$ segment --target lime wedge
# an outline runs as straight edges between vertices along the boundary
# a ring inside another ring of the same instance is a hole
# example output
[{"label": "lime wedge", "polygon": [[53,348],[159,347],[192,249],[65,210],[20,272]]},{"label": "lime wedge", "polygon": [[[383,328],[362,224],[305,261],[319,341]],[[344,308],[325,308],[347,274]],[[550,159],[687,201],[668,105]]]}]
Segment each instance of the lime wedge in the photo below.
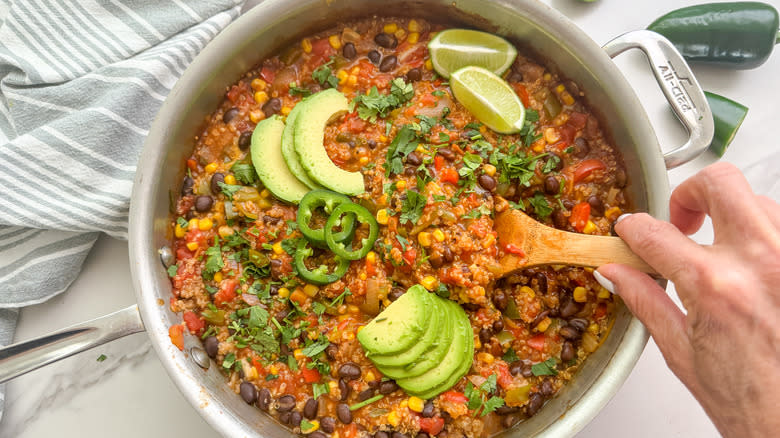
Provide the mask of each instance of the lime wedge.
[{"label": "lime wedge", "polygon": [[507,82],[492,72],[483,68],[474,66],[469,66],[453,72],[450,79],[450,85],[456,99],[481,122],[491,129],[499,133],[506,134],[516,133],[523,127],[525,116],[525,109],[519,98]]},{"label": "lime wedge", "polygon": [[451,73],[465,66],[478,66],[489,70],[498,75],[503,74],[512,64],[516,56],[517,52],[514,46],[504,39],[495,35],[478,31],[462,29],[450,29],[438,33],[430,42],[428,46],[433,67],[438,74],[446,78],[450,77]]}]

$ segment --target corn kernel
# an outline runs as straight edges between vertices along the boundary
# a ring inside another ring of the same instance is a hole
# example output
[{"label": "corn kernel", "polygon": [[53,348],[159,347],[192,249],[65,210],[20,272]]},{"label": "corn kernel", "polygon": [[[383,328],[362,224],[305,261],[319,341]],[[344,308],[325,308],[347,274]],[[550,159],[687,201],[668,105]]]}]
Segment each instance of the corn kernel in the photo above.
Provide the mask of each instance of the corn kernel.
[{"label": "corn kernel", "polygon": [[252,89],[256,91],[264,90],[267,86],[267,84],[263,79],[259,78],[256,78],[252,80],[250,84]]},{"label": "corn kernel", "polygon": [[560,95],[561,99],[565,105],[569,106],[574,104],[575,101],[571,94],[566,91],[563,91]]},{"label": "corn kernel", "polygon": [[360,326],[356,329],[356,333],[360,333],[360,331],[362,331],[364,327],[365,326]]},{"label": "corn kernel", "polygon": [[495,175],[497,170],[496,167],[491,164],[485,164],[484,163],[483,168],[484,173],[491,177]]},{"label": "corn kernel", "polygon": [[278,366],[277,366],[274,364],[273,364],[269,366],[268,370],[270,374],[274,374],[274,375],[278,374],[279,370]]},{"label": "corn kernel", "polygon": [[268,198],[271,194],[269,190],[268,189],[264,189],[260,192],[260,196],[264,198]]},{"label": "corn kernel", "polygon": [[218,233],[220,237],[226,237],[230,236],[234,234],[234,230],[232,227],[225,225],[218,227]]},{"label": "corn kernel", "polygon": [[255,110],[250,112],[249,116],[251,121],[256,124],[264,118],[264,113],[260,110]]},{"label": "corn kernel", "polygon": [[588,301],[587,300],[587,291],[585,288],[580,286],[581,287],[576,287],[573,292],[573,297],[576,302],[580,302],[580,303]]},{"label": "corn kernel", "polygon": [[588,220],[588,221],[583,229],[583,233],[588,234],[592,234],[597,231],[597,228],[595,224],[590,220]]},{"label": "corn kernel", "polygon": [[214,281],[218,283],[222,281],[223,279],[223,274],[220,272],[216,272],[213,277]]},{"label": "corn kernel", "polygon": [[335,393],[335,392],[338,388],[338,384],[333,380],[332,380],[328,382],[329,390],[330,394]]},{"label": "corn kernel", "polygon": [[412,32],[408,35],[407,40],[410,44],[415,44],[418,42],[419,38],[419,33],[415,32]]},{"label": "corn kernel", "polygon": [[288,106],[283,106],[281,109],[281,113],[286,116],[291,112],[292,108]]},{"label": "corn kernel", "polygon": [[487,364],[489,364],[493,363],[495,359],[493,355],[489,353],[485,352],[481,352],[477,354],[477,359]]},{"label": "corn kernel", "polygon": [[549,327],[552,321],[549,317],[545,317],[536,327],[536,330],[540,332],[545,332]]},{"label": "corn kernel", "polygon": [[543,75],[543,79],[546,81],[550,81],[551,79],[552,78],[550,73],[546,73]]},{"label": "corn kernel", "polygon": [[376,261],[376,253],[373,251],[369,251],[366,257],[367,262],[374,264]]},{"label": "corn kernel", "polygon": [[178,238],[182,238],[185,236],[186,232],[187,231],[183,228],[177,223],[175,227],[175,236]]},{"label": "corn kernel", "polygon": [[319,288],[315,285],[311,284],[307,284],[303,289],[304,292],[307,296],[312,297],[316,296],[319,291]]},{"label": "corn kernel", "polygon": [[224,177],[224,182],[225,184],[234,185],[237,183],[235,176],[231,174],[229,174]]},{"label": "corn kernel", "polygon": [[369,160],[370,159],[366,156],[364,156],[359,159],[359,161],[360,165],[364,165],[368,164]]},{"label": "corn kernel", "polygon": [[386,34],[391,34],[395,33],[398,29],[398,25],[395,23],[389,23],[384,25],[383,30]]},{"label": "corn kernel", "polygon": [[594,335],[599,333],[599,325],[596,323],[591,323],[588,327],[587,331]]},{"label": "corn kernel", "polygon": [[342,69],[337,72],[336,75],[339,84],[343,84],[346,82],[349,75],[346,71]]},{"label": "corn kernel", "polygon": [[319,333],[316,331],[312,330],[307,333],[307,337],[311,340],[314,340],[318,338],[319,337]]},{"label": "corn kernel", "polygon": [[427,154],[428,150],[427,152],[426,148],[421,144],[416,147],[415,151],[421,154]]},{"label": "corn kernel", "polygon": [[319,428],[319,421],[317,420],[309,420],[307,425],[304,428],[304,423],[302,423],[301,428],[301,432],[305,434],[309,434],[314,432],[318,430]]},{"label": "corn kernel", "polygon": [[477,337],[475,337],[474,342],[474,348],[477,349],[481,348],[482,345],[480,339]]},{"label": "corn kernel", "polygon": [[254,93],[254,100],[259,104],[263,104],[269,100],[269,98],[268,94],[264,91],[258,91]]},{"label": "corn kernel", "polygon": [[346,305],[343,305],[343,304],[339,306],[337,310],[340,315],[344,315],[346,313],[347,309]]},{"label": "corn kernel", "polygon": [[608,290],[600,286],[597,295],[597,297],[600,299],[606,299],[610,298],[611,294]]},{"label": "corn kernel", "polygon": [[406,30],[402,29],[399,29],[395,31],[394,34],[398,40],[403,40],[406,36],[407,35]]},{"label": "corn kernel", "polygon": [[280,255],[284,253],[284,250],[282,246],[281,242],[277,242],[272,245],[272,249],[275,254]]},{"label": "corn kernel", "polygon": [[294,353],[294,358],[297,360],[301,360],[305,358],[305,356],[302,351],[302,349],[298,348],[299,349],[295,349],[293,353]]},{"label": "corn kernel", "polygon": [[289,289],[283,287],[279,289],[278,292],[279,297],[284,298],[286,298],[290,296],[290,292]]},{"label": "corn kernel", "polygon": [[208,218],[203,218],[205,219],[200,219],[198,225],[198,229],[201,231],[206,231],[210,230],[213,226],[213,222],[212,220]]},{"label": "corn kernel", "polygon": [[348,312],[354,314],[360,313],[360,310],[358,306],[354,305],[348,305],[347,308]]},{"label": "corn kernel", "polygon": [[258,378],[259,376],[259,374],[257,370],[253,365],[251,368],[250,366],[246,376],[248,380],[253,380]]},{"label": "corn kernel", "polygon": [[359,66],[355,66],[350,70],[350,74],[353,75],[358,75],[356,74],[360,73],[360,68]]},{"label": "corn kernel", "polygon": [[411,32],[419,32],[421,29],[419,22],[413,19],[409,22],[408,26],[408,30]]},{"label": "corn kernel", "polygon": [[616,206],[610,208],[606,211],[604,216],[608,219],[610,220],[614,220],[622,214],[622,210],[618,207]]},{"label": "corn kernel", "polygon": [[356,75],[353,74],[349,76],[347,80],[347,85],[353,87],[355,87],[358,79]]},{"label": "corn kernel", "polygon": [[396,412],[394,411],[393,411],[388,414],[387,418],[387,422],[394,427],[396,426],[400,423],[400,419]]},{"label": "corn kernel", "polygon": [[527,286],[523,286],[522,288],[521,286],[521,292],[525,293],[527,295],[531,298],[535,297],[535,293],[534,290]]},{"label": "corn kernel", "polygon": [[488,129],[487,126],[483,125],[480,125],[479,132],[480,130],[480,133],[484,134],[486,133]]},{"label": "corn kernel", "polygon": [[442,230],[437,228],[432,233],[435,240],[439,242],[443,242],[444,241],[446,237]]},{"label": "corn kernel", "polygon": [[360,279],[363,280],[367,280],[367,274],[365,272],[361,272],[359,276]]},{"label": "corn kernel", "polygon": [[204,170],[208,173],[213,173],[217,170],[217,166],[218,167],[216,163],[209,163],[209,164],[205,166]]},{"label": "corn kernel", "polygon": [[332,35],[328,37],[328,41],[332,48],[333,48],[337,50],[341,48],[342,47],[342,43],[340,39],[339,35]]},{"label": "corn kernel", "polygon": [[197,242],[190,242],[186,244],[186,246],[190,251],[194,251],[198,249],[199,245]]},{"label": "corn kernel", "polygon": [[407,408],[409,403],[408,404],[408,400],[403,400],[399,403],[399,407],[402,408]]},{"label": "corn kernel", "polygon": [[382,135],[379,136],[379,140],[382,142],[386,142],[388,141],[388,137],[382,134]]},{"label": "corn kernel", "polygon": [[438,280],[435,277],[428,275],[421,280],[421,283],[427,290],[431,291],[435,289],[438,284]]},{"label": "corn kernel", "polygon": [[199,227],[199,221],[197,218],[193,218],[188,221],[188,229],[194,229]]},{"label": "corn kernel", "polygon": [[485,241],[483,243],[483,248],[488,248],[493,245],[494,245],[496,240],[496,236],[493,234],[488,234],[486,237]]},{"label": "corn kernel", "polygon": [[428,70],[432,70],[433,68],[432,61],[429,59],[427,59],[424,64],[425,68]]},{"label": "corn kernel", "polygon": [[388,224],[389,215],[387,209],[381,209],[377,211],[376,218],[378,223],[384,225]]},{"label": "corn kernel", "polygon": [[546,128],[544,131],[544,137],[546,141],[548,144],[552,144],[557,143],[560,139],[560,135],[557,129],[550,127],[551,128]]},{"label": "corn kernel", "polygon": [[480,297],[485,296],[485,294],[486,292],[484,287],[480,286],[476,286],[474,290],[476,295]]},{"label": "corn kernel", "polygon": [[396,188],[399,190],[404,190],[407,186],[407,182],[404,180],[400,180],[396,182]]},{"label": "corn kernel", "polygon": [[542,139],[540,139],[533,143],[532,150],[535,152],[540,153],[544,151],[546,144],[546,140]]},{"label": "corn kernel", "polygon": [[422,412],[424,406],[424,402],[421,398],[413,396],[408,398],[408,408],[413,411],[418,413]]},{"label": "corn kernel", "polygon": [[310,53],[312,50],[312,44],[310,39],[308,38],[304,38],[301,43],[302,50],[306,53]]},{"label": "corn kernel", "polygon": [[418,239],[419,244],[424,247],[428,247],[432,244],[431,235],[430,233],[422,231],[423,232],[419,232],[417,237]]},{"label": "corn kernel", "polygon": [[373,381],[375,380],[375,376],[372,371],[368,371],[365,376],[365,381]]}]

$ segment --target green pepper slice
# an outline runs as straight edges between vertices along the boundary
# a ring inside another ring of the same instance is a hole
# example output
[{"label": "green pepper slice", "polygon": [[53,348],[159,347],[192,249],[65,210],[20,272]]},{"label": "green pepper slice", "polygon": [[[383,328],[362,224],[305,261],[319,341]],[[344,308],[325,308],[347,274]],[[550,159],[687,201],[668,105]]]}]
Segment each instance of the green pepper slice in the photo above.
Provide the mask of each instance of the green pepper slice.
[{"label": "green pepper slice", "polygon": [[333,272],[328,272],[328,267],[323,265],[311,270],[305,265],[305,260],[313,255],[314,252],[312,248],[308,246],[308,242],[302,239],[298,244],[294,258],[294,263],[299,276],[308,282],[317,285],[325,285],[334,282],[344,276],[349,266],[350,261],[334,255],[336,263],[338,263]]},{"label": "green pepper slice", "polygon": [[[325,241],[329,248],[338,256],[347,260],[357,260],[365,257],[372,248],[378,236],[378,224],[375,218],[366,208],[354,203],[344,203],[336,207],[331,214],[326,223],[324,229]],[[369,232],[367,237],[361,239],[362,246],[358,249],[347,249],[345,243],[337,241],[338,232],[332,231],[341,224],[342,229],[346,228],[342,221],[343,216],[347,221],[354,217],[353,221],[357,221],[369,226]]]},{"label": "green pepper slice", "polygon": [[[317,189],[309,192],[302,198],[299,204],[296,219],[298,228],[305,237],[316,246],[322,247],[326,247],[324,229],[312,229],[309,224],[314,213],[318,209],[323,209],[326,215],[330,215],[337,206],[346,203],[353,203],[346,195],[321,189]],[[351,239],[353,233],[356,225],[354,216],[350,216],[341,223],[342,229],[334,234],[333,239],[337,242],[342,242]]]},{"label": "green pepper slice", "polygon": [[747,114],[748,108],[741,104],[725,97],[709,92],[705,92],[715,123],[715,133],[710,148],[718,157],[722,157],[736,134]]}]

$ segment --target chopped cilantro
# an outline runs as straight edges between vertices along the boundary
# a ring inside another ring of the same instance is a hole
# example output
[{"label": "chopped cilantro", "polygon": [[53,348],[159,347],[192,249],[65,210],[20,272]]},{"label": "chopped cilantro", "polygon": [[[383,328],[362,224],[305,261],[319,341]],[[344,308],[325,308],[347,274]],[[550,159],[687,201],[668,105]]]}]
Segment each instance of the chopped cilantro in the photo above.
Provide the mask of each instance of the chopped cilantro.
[{"label": "chopped cilantro", "polygon": [[224,267],[224,263],[221,250],[219,243],[218,238],[215,237],[215,245],[208,248],[205,252],[206,257],[206,261],[203,270],[204,273],[208,275],[212,275],[219,271]]},{"label": "chopped cilantro", "polygon": [[230,169],[233,173],[236,179],[244,184],[249,185],[254,184],[257,179],[257,175],[253,165],[249,163],[241,162],[236,162]]},{"label": "chopped cilantro", "polygon": [[287,235],[291,235],[293,231],[298,229],[298,226],[296,221],[292,220],[287,220],[286,222],[287,226],[286,233]]},{"label": "chopped cilantro", "polygon": [[236,360],[235,354],[233,353],[228,353],[225,357],[222,363],[222,367],[229,370],[235,364]]},{"label": "chopped cilantro", "polygon": [[411,190],[407,190],[406,195],[406,199],[403,201],[401,214],[399,220],[402,225],[408,222],[416,223],[421,217],[427,201],[425,197],[419,193]]},{"label": "chopped cilantro", "polygon": [[561,161],[559,157],[555,154],[551,154],[548,159],[545,163],[542,169],[542,172],[546,174],[556,169]]},{"label": "chopped cilantro", "polygon": [[299,369],[297,363],[297,362],[293,355],[288,355],[290,356],[287,356],[288,367],[293,371],[297,371]]},{"label": "chopped cilantro", "polygon": [[494,396],[489,399],[484,403],[483,410],[480,416],[483,417],[492,412],[499,407],[504,406],[505,402],[501,397]]},{"label": "chopped cilantro", "polygon": [[409,241],[405,238],[400,235],[397,235],[396,238],[397,240],[400,244],[402,248],[402,251],[406,251],[409,244]]},{"label": "chopped cilantro", "polygon": [[189,223],[186,219],[182,217],[178,217],[176,222],[181,228],[185,229],[188,227]]},{"label": "chopped cilantro", "polygon": [[438,135],[439,137],[439,142],[442,143],[446,143],[450,142],[450,137],[448,134],[441,132],[440,131]]},{"label": "chopped cilantro", "polygon": [[320,302],[316,301],[315,300],[312,304],[312,310],[316,315],[320,316],[324,313],[327,308],[325,305]]},{"label": "chopped cilantro", "polygon": [[222,192],[228,199],[232,200],[235,193],[237,191],[243,187],[242,185],[236,185],[226,184],[222,182],[218,182],[218,186],[220,187]]},{"label": "chopped cilantro", "polygon": [[407,155],[413,151],[418,146],[418,141],[415,133],[411,125],[404,125],[398,132],[390,144],[386,154],[386,161],[384,165],[387,178],[392,174],[397,174],[402,172],[404,166],[403,161]]},{"label": "chopped cilantro", "polygon": [[294,256],[298,245],[302,238],[289,238],[281,240],[281,244],[282,248],[285,252],[291,256]]},{"label": "chopped cilantro", "polygon": [[502,357],[503,360],[508,363],[511,363],[516,361],[519,360],[518,355],[517,357],[516,353],[513,348],[509,348],[506,352]]},{"label": "chopped cilantro", "polygon": [[332,57],[330,61],[322,65],[316,69],[312,73],[312,78],[316,81],[323,85],[328,84],[332,88],[336,88],[338,84],[338,78],[333,75],[330,66],[334,61]]},{"label": "chopped cilantro", "polygon": [[534,208],[534,213],[541,218],[546,218],[552,213],[553,209],[549,204],[545,196],[540,192],[536,192],[533,198],[528,199],[530,203]]},{"label": "chopped cilantro", "polygon": [[431,93],[433,96],[442,97],[443,97],[447,94],[442,90],[436,90]]},{"label": "chopped cilantro", "polygon": [[328,394],[329,392],[329,385],[326,383],[314,383],[312,386],[313,393],[313,397],[315,400],[320,396],[324,394]]},{"label": "chopped cilantro", "polygon": [[445,284],[440,282],[435,292],[437,295],[443,298],[449,298],[450,296],[450,292],[446,285]]},{"label": "chopped cilantro", "polygon": [[470,380],[468,381],[463,394],[468,398],[467,408],[474,411],[475,416],[481,411],[480,416],[485,416],[499,407],[504,406],[504,400],[496,396],[487,399],[488,394],[496,390],[497,386],[497,374],[492,374],[476,389]]},{"label": "chopped cilantro", "polygon": [[410,100],[414,95],[414,89],[411,83],[407,84],[402,78],[396,78],[392,80],[390,93],[386,95],[380,94],[376,86],[372,87],[367,94],[363,95],[359,94],[354,98],[350,104],[351,111],[357,108],[358,115],[361,119],[368,120],[375,122],[378,117],[386,117],[393,110],[399,107]]},{"label": "chopped cilantro", "polygon": [[517,179],[520,184],[526,187],[530,185],[530,181],[534,175],[536,161],[546,156],[548,154],[543,154],[535,156],[527,156],[522,151],[512,154],[508,154],[496,149],[490,155],[489,160],[499,171],[499,182],[506,183],[513,179]]},{"label": "chopped cilantro", "polygon": [[310,96],[312,93],[309,89],[300,87],[298,87],[296,83],[292,82],[289,85],[289,94],[290,96],[294,96],[299,95],[305,98],[306,97]]},{"label": "chopped cilantro", "polygon": [[107,358],[108,357],[104,354],[102,354],[97,358],[97,362],[102,362],[106,360]]},{"label": "chopped cilantro", "polygon": [[268,374],[267,376],[266,374],[265,380],[268,381],[274,380],[279,378],[279,376],[275,374]]},{"label": "chopped cilantro", "polygon": [[174,265],[169,266],[167,270],[168,275],[172,278],[176,276],[178,269],[178,265],[174,264]]},{"label": "chopped cilantro", "polygon": [[324,351],[330,344],[329,339],[325,336],[320,336],[318,339],[302,349],[303,354],[308,357],[315,357]]},{"label": "chopped cilantro", "polygon": [[531,370],[534,376],[551,375],[557,375],[558,373],[557,369],[555,368],[558,362],[555,357],[551,357],[546,360],[542,362],[532,365]]},{"label": "chopped cilantro", "polygon": [[490,215],[491,211],[489,207],[483,204],[464,215],[462,217],[466,219],[477,219],[483,216]]},{"label": "chopped cilantro", "polygon": [[344,300],[346,296],[348,296],[352,295],[351,291],[347,288],[345,288],[345,290],[339,295],[332,300],[330,304],[330,307],[336,307],[340,305]]}]

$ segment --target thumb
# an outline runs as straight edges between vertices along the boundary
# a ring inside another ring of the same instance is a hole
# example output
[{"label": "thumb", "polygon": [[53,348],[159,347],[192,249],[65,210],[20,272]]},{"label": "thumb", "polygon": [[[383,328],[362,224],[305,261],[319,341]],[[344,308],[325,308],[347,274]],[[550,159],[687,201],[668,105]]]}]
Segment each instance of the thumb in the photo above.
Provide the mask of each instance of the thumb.
[{"label": "thumb", "polygon": [[685,381],[684,377],[692,376],[693,372],[691,365],[691,350],[685,327],[685,317],[682,312],[659,285],[648,275],[627,266],[616,264],[608,264],[598,268],[594,273],[594,277],[602,286],[621,297],[631,312],[646,326],[662,353],[668,365],[672,371]]}]

